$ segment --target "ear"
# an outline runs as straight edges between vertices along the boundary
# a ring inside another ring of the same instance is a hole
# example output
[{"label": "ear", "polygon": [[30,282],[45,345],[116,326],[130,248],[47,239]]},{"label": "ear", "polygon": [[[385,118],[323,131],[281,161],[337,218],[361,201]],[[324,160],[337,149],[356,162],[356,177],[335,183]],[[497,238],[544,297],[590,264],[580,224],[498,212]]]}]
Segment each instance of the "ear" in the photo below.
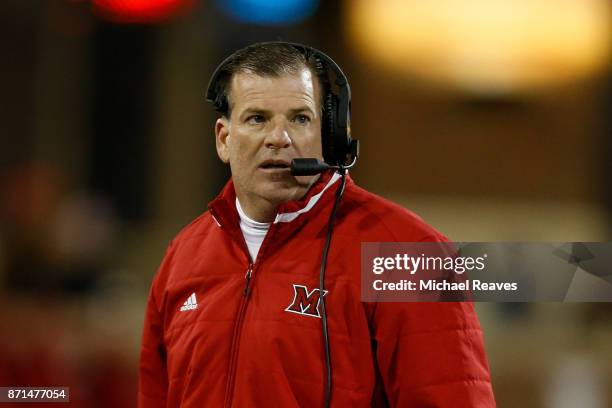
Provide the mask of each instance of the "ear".
[{"label": "ear", "polygon": [[224,116],[217,119],[215,123],[215,127],[216,147],[217,153],[222,162],[229,163],[229,144],[230,140],[229,129],[229,120]]}]

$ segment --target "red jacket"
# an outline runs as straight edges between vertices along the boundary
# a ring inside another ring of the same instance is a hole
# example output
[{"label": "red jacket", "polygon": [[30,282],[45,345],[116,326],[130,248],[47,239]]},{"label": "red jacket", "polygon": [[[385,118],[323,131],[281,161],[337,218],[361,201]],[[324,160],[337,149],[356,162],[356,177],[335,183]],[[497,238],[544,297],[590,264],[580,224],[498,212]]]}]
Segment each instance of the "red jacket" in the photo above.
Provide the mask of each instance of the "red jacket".
[{"label": "red jacket", "polygon": [[[325,173],[302,200],[283,204],[262,245],[255,263],[251,263],[239,225],[233,185],[230,181],[206,212],[185,228],[172,242],[153,282],[148,301],[141,352],[139,395],[139,407],[323,407],[325,368],[322,334],[318,306],[319,269],[329,216],[339,181]],[[364,303],[360,301],[360,242],[391,241],[405,242],[446,240],[443,236],[412,213],[357,186],[348,177],[345,193],[338,213],[328,261],[325,298],[328,317],[333,376],[332,406],[357,408],[374,406],[480,408],[495,406],[479,322],[471,303]]]}]

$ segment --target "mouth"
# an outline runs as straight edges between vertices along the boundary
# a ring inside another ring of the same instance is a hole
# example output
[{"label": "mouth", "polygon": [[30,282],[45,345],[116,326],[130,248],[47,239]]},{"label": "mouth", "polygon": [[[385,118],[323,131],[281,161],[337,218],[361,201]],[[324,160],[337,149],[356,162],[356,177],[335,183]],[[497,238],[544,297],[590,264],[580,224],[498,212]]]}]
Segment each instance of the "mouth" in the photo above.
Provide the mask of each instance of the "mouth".
[{"label": "mouth", "polygon": [[265,170],[268,171],[289,171],[290,169],[290,163],[284,160],[267,160],[265,161],[259,165],[259,169]]}]

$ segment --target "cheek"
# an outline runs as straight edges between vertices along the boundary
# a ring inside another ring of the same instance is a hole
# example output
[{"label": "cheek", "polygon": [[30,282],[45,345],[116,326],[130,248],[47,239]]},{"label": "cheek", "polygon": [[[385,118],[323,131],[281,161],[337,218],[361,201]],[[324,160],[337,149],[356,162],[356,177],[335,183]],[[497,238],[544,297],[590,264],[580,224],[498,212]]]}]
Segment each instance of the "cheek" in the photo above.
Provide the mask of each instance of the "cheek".
[{"label": "cheek", "polygon": [[311,156],[321,156],[322,152],[322,146],[321,133],[318,131],[312,131],[308,138],[306,146],[303,146],[303,150],[309,152]]},{"label": "cheek", "polygon": [[230,161],[237,166],[243,167],[248,166],[249,162],[254,160],[257,152],[254,143],[249,143],[249,139],[248,135],[244,135],[237,132],[233,137],[232,141],[229,146]]}]

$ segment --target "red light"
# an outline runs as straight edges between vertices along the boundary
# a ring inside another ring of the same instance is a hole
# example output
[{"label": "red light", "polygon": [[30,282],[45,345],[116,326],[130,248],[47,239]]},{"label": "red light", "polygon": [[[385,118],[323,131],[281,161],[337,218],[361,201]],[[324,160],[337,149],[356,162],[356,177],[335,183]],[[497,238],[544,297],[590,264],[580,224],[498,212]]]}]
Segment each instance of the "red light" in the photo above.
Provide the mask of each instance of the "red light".
[{"label": "red light", "polygon": [[193,7],[194,0],[92,0],[95,12],[104,19],[119,23],[151,23],[162,22],[176,16],[184,13]]}]

